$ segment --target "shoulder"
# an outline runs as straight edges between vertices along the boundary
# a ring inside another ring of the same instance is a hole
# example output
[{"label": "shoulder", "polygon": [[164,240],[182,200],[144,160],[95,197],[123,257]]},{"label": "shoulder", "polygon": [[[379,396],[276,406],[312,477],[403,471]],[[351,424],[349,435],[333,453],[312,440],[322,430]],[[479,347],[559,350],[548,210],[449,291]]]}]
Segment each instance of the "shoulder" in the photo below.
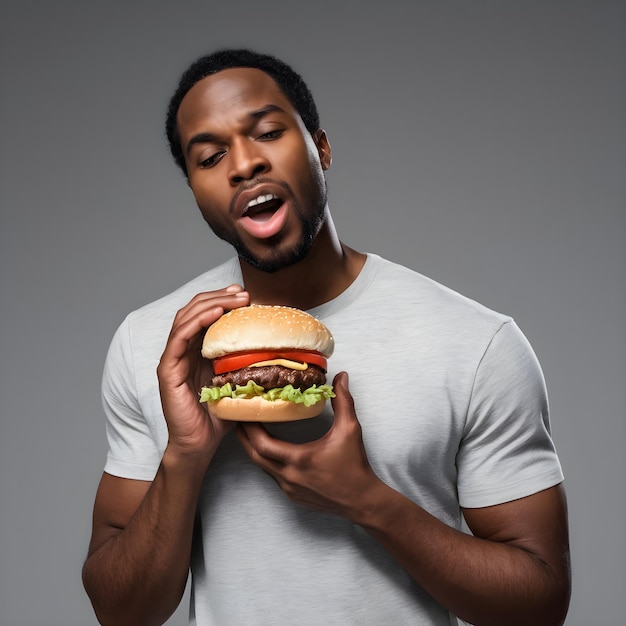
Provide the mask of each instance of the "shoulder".
[{"label": "shoulder", "polygon": [[220,289],[235,281],[241,281],[240,269],[236,258],[232,258],[222,264],[196,277],[169,293],[137,309],[129,314],[127,318],[127,323],[131,332],[135,332],[143,328],[156,328],[164,324],[169,329],[175,313],[198,293]]},{"label": "shoulder", "polygon": [[503,325],[513,321],[510,316],[496,311],[463,294],[452,289],[410,268],[398,264],[375,255],[368,255],[371,275],[369,288],[363,292],[371,314],[371,307],[384,302],[384,312],[379,307],[377,315],[381,315],[397,324],[406,324],[421,328],[426,332],[457,337],[461,335],[481,336],[485,339],[494,336]]},{"label": "shoulder", "polygon": [[160,355],[168,337],[175,314],[198,293],[220,289],[232,283],[242,281],[237,258],[233,258],[220,265],[194,278],[173,291],[129,313],[118,327],[109,350],[110,354],[125,352],[141,355],[154,359],[154,355]]}]

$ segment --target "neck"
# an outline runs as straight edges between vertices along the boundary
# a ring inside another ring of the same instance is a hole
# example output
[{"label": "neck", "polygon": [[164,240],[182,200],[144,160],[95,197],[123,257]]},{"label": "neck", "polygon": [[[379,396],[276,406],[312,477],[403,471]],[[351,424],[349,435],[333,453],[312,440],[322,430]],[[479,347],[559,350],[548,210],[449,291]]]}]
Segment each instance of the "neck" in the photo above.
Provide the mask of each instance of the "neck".
[{"label": "neck", "polygon": [[271,304],[296,307],[305,310],[313,308],[331,300],[341,294],[357,277],[365,261],[365,255],[345,246],[339,239],[328,209],[325,220],[308,255],[301,261],[291,266],[270,274],[253,267],[246,262],[240,259],[245,288],[250,294],[250,302],[258,304]]}]

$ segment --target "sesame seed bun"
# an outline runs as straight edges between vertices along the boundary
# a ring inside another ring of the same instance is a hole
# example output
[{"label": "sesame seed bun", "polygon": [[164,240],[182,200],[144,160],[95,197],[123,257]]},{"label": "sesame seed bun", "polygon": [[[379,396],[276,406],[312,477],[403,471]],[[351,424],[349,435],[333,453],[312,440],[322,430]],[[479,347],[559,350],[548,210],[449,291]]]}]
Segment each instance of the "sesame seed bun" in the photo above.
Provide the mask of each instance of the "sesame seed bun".
[{"label": "sesame seed bun", "polygon": [[296,308],[264,305],[251,305],[232,310],[224,315],[209,328],[205,335],[202,348],[202,356],[212,359],[235,352],[272,349],[312,350],[320,353],[327,357],[332,355],[334,348],[334,339],[329,330],[316,318]]}]

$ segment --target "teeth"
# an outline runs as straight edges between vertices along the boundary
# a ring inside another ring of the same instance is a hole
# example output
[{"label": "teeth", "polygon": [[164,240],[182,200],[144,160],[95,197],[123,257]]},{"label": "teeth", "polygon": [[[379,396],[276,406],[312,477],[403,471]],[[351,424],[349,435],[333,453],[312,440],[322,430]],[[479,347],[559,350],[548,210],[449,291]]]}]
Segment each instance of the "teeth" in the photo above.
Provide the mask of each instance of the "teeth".
[{"label": "teeth", "polygon": [[248,203],[247,208],[250,208],[259,204],[267,202],[271,200],[278,199],[278,197],[273,194],[262,194]]}]

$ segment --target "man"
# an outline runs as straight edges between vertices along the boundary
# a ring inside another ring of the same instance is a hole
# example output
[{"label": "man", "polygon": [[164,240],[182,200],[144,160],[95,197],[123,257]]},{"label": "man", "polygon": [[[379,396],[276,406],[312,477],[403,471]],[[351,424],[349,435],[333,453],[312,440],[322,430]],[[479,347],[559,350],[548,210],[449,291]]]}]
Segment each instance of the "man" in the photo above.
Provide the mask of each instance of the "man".
[{"label": "man", "polygon": [[[246,51],[223,51],[197,61],[183,76],[170,105],[167,125],[172,153],[183,170],[203,216],[215,233],[233,245],[238,256],[128,317],[117,332],[108,355],[102,387],[110,449],[95,503],[93,534],[82,577],[102,624],[161,624],[180,603],[190,566],[193,578],[191,623],[200,625],[297,624],[454,624],[457,616],[474,624],[562,624],[569,601],[567,522],[561,471],[550,437],[543,377],[530,347],[510,318],[494,313],[412,271],[341,244],[328,209],[324,171],[331,166],[331,149],[308,89],[296,73],[276,59]],[[253,302],[287,305],[309,310],[327,324],[335,338],[336,350],[329,363],[337,397],[321,417],[271,428],[252,423],[234,426],[216,419],[198,401],[199,388],[211,378],[210,363],[199,355],[205,330],[226,311]],[[474,535],[460,532],[462,514]]]}]

